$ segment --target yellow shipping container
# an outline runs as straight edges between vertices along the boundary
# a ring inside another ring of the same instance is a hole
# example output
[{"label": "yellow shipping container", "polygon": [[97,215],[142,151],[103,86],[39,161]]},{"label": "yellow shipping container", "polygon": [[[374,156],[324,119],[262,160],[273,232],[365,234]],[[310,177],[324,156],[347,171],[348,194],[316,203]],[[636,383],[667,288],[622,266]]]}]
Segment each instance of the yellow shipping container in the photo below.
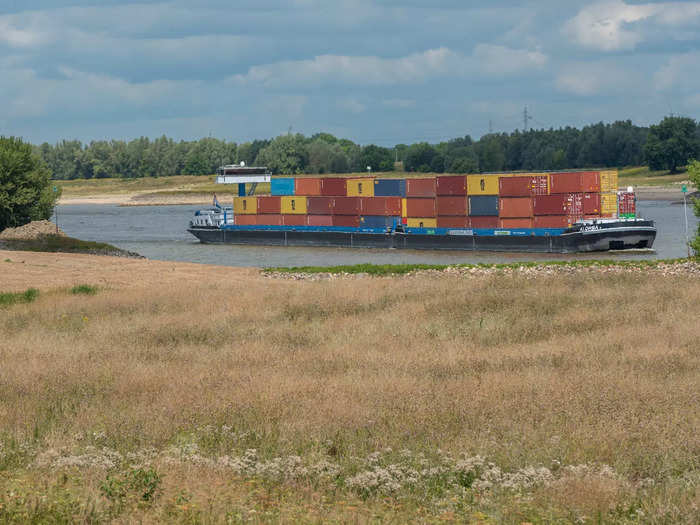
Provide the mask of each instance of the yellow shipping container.
[{"label": "yellow shipping container", "polygon": [[499,195],[499,175],[467,175],[467,195]]},{"label": "yellow shipping container", "polygon": [[374,196],[374,179],[370,178],[363,178],[359,179],[347,179],[347,196]]},{"label": "yellow shipping container", "polygon": [[600,171],[600,181],[601,193],[616,192],[618,191],[618,170],[609,170],[605,171]]},{"label": "yellow shipping container", "polygon": [[401,201],[401,214],[402,218],[406,218],[407,216],[407,200],[406,198],[402,198]]},{"label": "yellow shipping container", "polygon": [[281,214],[307,214],[307,197],[291,196],[282,196],[281,199]]},{"label": "yellow shipping container", "polygon": [[608,217],[616,215],[618,210],[617,207],[617,193],[613,192],[609,192],[607,193],[601,193],[601,214]]},{"label": "yellow shipping container", "polygon": [[407,227],[412,228],[437,228],[437,218],[407,218]]},{"label": "yellow shipping container", "polygon": [[247,214],[257,214],[257,197],[234,197],[233,204],[234,214],[238,215]]}]

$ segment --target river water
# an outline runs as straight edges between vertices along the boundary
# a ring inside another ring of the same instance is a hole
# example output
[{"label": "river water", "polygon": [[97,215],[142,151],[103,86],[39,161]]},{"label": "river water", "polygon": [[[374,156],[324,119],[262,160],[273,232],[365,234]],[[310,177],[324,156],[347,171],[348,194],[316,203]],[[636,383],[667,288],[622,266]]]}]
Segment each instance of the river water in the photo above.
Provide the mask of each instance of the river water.
[{"label": "river water", "polygon": [[[114,205],[63,205],[58,207],[58,223],[67,235],[85,240],[105,242],[126,250],[137,252],[150,259],[225,265],[263,267],[316,265],[321,266],[366,263],[385,264],[411,263],[444,264],[467,263],[505,263],[523,261],[579,259],[592,258],[638,259],[683,257],[687,255],[683,207],[666,201],[639,201],[638,208],[639,215],[656,221],[658,232],[653,251],[628,253],[614,252],[602,254],[536,254],[445,251],[431,251],[364,249],[211,245],[202,244],[186,231],[190,219],[196,210],[204,206],[153,206],[121,207]],[[690,235],[697,231],[697,221],[690,206],[688,212]]]}]

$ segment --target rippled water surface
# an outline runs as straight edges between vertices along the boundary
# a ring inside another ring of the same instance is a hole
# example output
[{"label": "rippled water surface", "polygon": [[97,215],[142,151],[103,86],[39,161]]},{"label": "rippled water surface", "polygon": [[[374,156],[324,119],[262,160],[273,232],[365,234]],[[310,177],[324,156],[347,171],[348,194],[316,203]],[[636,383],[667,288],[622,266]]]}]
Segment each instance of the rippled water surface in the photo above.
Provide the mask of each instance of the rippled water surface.
[{"label": "rippled water surface", "polygon": [[[272,266],[337,265],[369,262],[378,264],[395,263],[494,263],[579,258],[613,258],[626,259],[673,258],[687,255],[683,207],[666,201],[642,201],[637,204],[641,216],[656,220],[658,233],[653,252],[560,255],[554,254],[475,253],[471,252],[362,249],[215,245],[201,244],[186,231],[190,218],[200,206],[156,206],[122,207],[111,205],[81,205],[59,206],[58,211],[59,226],[69,235],[80,239],[106,242],[124,249],[137,252],[151,259],[181,261],[222,265],[267,267]],[[697,220],[688,206],[690,236],[697,230]]]}]

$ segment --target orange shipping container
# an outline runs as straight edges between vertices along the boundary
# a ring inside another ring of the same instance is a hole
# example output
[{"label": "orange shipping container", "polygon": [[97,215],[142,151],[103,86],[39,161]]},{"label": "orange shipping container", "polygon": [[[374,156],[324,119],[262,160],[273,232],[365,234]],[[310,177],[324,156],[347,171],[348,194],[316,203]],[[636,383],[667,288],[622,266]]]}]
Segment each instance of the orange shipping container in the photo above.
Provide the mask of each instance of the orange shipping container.
[{"label": "orange shipping container", "polygon": [[470,218],[466,216],[437,216],[437,228],[470,228]]},{"label": "orange shipping container", "polygon": [[506,218],[528,218],[533,216],[533,200],[529,197],[501,197],[499,200],[499,217]]},{"label": "orange shipping container", "polygon": [[406,204],[406,216],[415,218],[436,217],[435,198],[408,198],[405,200]]},{"label": "orange shipping container", "polygon": [[465,194],[464,196],[441,196],[436,198],[436,213],[440,216],[467,216],[467,198]]},{"label": "orange shipping container", "polygon": [[307,215],[307,224],[310,226],[333,226],[333,215]]},{"label": "orange shipping container", "polygon": [[279,215],[281,212],[281,197],[277,196],[261,196],[257,198],[257,210],[258,214],[275,214]]},{"label": "orange shipping container", "polygon": [[302,196],[317,196],[321,195],[321,178],[295,178],[295,195]]},{"label": "orange shipping container", "polygon": [[257,215],[236,215],[234,219],[234,224],[239,225],[246,226],[257,225]]},{"label": "orange shipping container", "polygon": [[406,197],[436,197],[436,178],[422,178],[410,179],[406,179]]},{"label": "orange shipping container", "polygon": [[401,197],[365,197],[361,199],[361,207],[363,215],[371,215],[400,216],[402,211],[401,201]]},{"label": "orange shipping container", "polygon": [[601,213],[601,197],[600,193],[587,193],[583,195],[583,211],[584,215],[596,215]]},{"label": "orange shipping container", "polygon": [[550,215],[546,216],[534,216],[534,228],[567,228],[570,222],[568,216],[564,215]]},{"label": "orange shipping container", "polygon": [[283,223],[281,214],[270,214],[266,215],[257,215],[257,225],[274,226],[279,226]]},{"label": "orange shipping container", "polygon": [[282,214],[282,221],[283,225],[288,226],[303,226],[307,225],[307,216],[299,214]]},{"label": "orange shipping container", "polygon": [[533,218],[501,218],[499,221],[499,228],[533,228]]},{"label": "orange shipping container", "polygon": [[475,216],[470,218],[470,223],[472,228],[483,228],[487,229],[498,228],[499,220],[498,216]]}]

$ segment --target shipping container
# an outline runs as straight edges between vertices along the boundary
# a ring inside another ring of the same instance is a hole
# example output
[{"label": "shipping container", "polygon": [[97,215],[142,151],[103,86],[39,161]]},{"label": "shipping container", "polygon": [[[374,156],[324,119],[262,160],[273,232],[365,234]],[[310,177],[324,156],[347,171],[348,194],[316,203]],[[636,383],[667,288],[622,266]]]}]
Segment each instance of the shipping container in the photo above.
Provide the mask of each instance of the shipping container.
[{"label": "shipping container", "polygon": [[436,216],[436,210],[435,206],[436,198],[406,198],[406,216],[415,218],[434,217]]},{"label": "shipping container", "polygon": [[467,195],[499,195],[499,175],[467,175]]},{"label": "shipping container", "polygon": [[374,196],[374,178],[359,178],[357,179],[347,179],[347,195],[352,196],[369,197]]},{"label": "shipping container", "polygon": [[533,216],[533,202],[531,197],[500,197],[499,202],[499,217],[504,218],[525,218]]},{"label": "shipping container", "polygon": [[533,197],[533,213],[535,216],[550,215],[565,215],[567,212],[567,195],[557,195],[537,196]]},{"label": "shipping container", "polygon": [[549,195],[549,177],[546,175],[530,175],[532,176],[502,177],[499,178],[499,195],[502,197],[520,197],[540,195]]},{"label": "shipping container", "polygon": [[257,197],[233,197],[233,206],[234,214],[239,215],[246,214],[250,214],[254,215],[257,214]]},{"label": "shipping container", "polygon": [[483,195],[481,196],[469,196],[469,216],[498,216],[499,212],[499,196]]},{"label": "shipping container", "polygon": [[534,228],[569,228],[569,218],[565,215],[547,215],[545,216],[534,216]]},{"label": "shipping container", "polygon": [[440,196],[436,198],[436,212],[438,216],[467,216],[467,196]]},{"label": "shipping container", "polygon": [[618,210],[617,207],[617,193],[616,192],[612,193],[601,193],[601,215],[604,217],[617,217]]},{"label": "shipping container", "polygon": [[289,178],[273,177],[270,182],[271,186],[271,195],[280,196],[293,196],[295,193],[295,178]]},{"label": "shipping container", "polygon": [[636,217],[636,207],[635,194],[628,192],[618,192],[618,213],[620,218],[632,218]]},{"label": "shipping container", "polygon": [[257,225],[276,226],[282,225],[282,214],[271,214],[267,215],[257,215]]},{"label": "shipping container", "polygon": [[618,192],[618,184],[619,176],[617,170],[609,170],[605,171],[600,171],[600,192],[603,193]]},{"label": "shipping container", "polygon": [[437,216],[437,228],[470,228],[470,218],[466,216]]},{"label": "shipping container", "polygon": [[529,228],[533,228],[533,218],[501,218],[499,221],[499,228],[507,228],[516,229]]},{"label": "shipping container", "polygon": [[304,196],[317,196],[321,195],[321,178],[295,178],[295,195]]},{"label": "shipping container", "polygon": [[281,197],[275,196],[259,196],[257,202],[257,206],[258,214],[281,214]]},{"label": "shipping container", "polygon": [[249,226],[258,224],[258,215],[251,215],[245,214],[247,215],[235,215],[234,220],[234,224],[239,225],[244,225]]},{"label": "shipping container", "polygon": [[406,197],[406,179],[374,179],[374,196],[383,196]]},{"label": "shipping container", "polygon": [[571,193],[566,196],[566,214],[570,216],[581,218],[584,213],[584,193]]},{"label": "shipping container", "polygon": [[584,193],[583,196],[583,215],[600,215],[601,211],[601,193]]},{"label": "shipping container", "polygon": [[311,215],[330,215],[333,213],[334,199],[333,197],[307,197],[307,213]]},{"label": "shipping container", "polygon": [[307,224],[310,226],[333,226],[333,219],[332,215],[307,215]]},{"label": "shipping container", "polygon": [[461,196],[466,195],[466,176],[460,175],[462,176],[437,176],[436,193],[439,196]]},{"label": "shipping container", "polygon": [[401,203],[401,214],[402,218],[406,218],[407,216],[407,200],[406,198],[402,198]]},{"label": "shipping container", "polygon": [[298,197],[281,197],[281,211],[283,215],[288,214],[307,214],[307,197]]},{"label": "shipping container", "polygon": [[407,218],[407,227],[412,228],[433,228],[437,227],[437,222],[436,218],[431,217],[427,218]]},{"label": "shipping container", "polygon": [[561,173],[554,173],[550,174],[550,194],[556,194],[571,193],[600,192],[600,176],[599,172],[563,172]]},{"label": "shipping container", "polygon": [[346,227],[360,227],[360,216],[342,215],[333,215],[333,226]]},{"label": "shipping container", "polygon": [[368,228],[382,228],[380,229],[392,228],[396,224],[401,224],[401,218],[396,216],[376,215],[364,215],[360,217],[360,226]]},{"label": "shipping container", "polygon": [[436,197],[436,178],[415,178],[415,179],[406,179],[406,197]]},{"label": "shipping container", "polygon": [[295,214],[282,214],[282,224],[286,226],[307,226],[307,215]]},{"label": "shipping container", "polygon": [[326,196],[347,196],[347,190],[346,183],[347,179],[343,178],[321,178],[321,195]]},{"label": "shipping container", "polygon": [[400,197],[364,197],[361,204],[362,214],[375,215],[400,216],[402,211],[402,210]]},{"label": "shipping container", "polygon": [[470,222],[471,228],[480,229],[489,229],[498,228],[499,222],[499,218],[496,216],[477,216],[469,218]]},{"label": "shipping container", "polygon": [[333,212],[334,215],[359,215],[362,211],[361,204],[363,200],[359,197],[335,197],[334,201]]}]

